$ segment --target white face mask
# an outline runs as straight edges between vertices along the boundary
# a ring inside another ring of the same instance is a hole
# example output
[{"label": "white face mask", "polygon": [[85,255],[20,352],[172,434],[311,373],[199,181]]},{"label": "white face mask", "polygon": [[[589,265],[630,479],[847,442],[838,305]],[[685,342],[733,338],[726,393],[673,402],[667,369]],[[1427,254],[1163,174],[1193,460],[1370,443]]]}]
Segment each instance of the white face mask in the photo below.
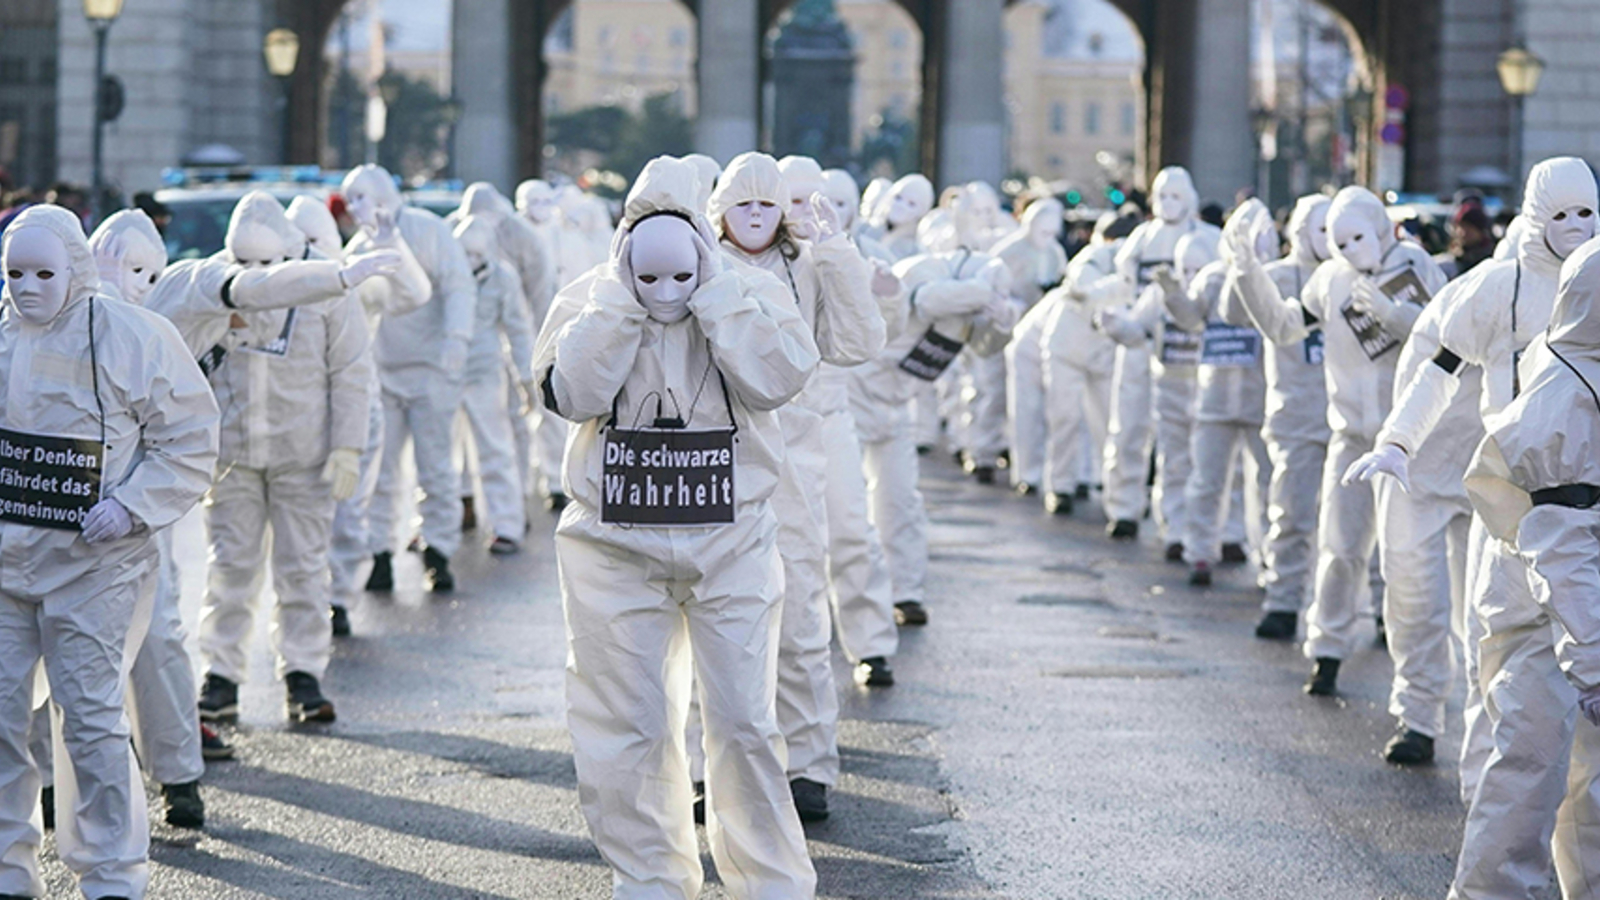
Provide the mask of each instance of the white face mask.
[{"label": "white face mask", "polygon": [[124,251],[118,266],[118,286],[124,301],[140,305],[161,274],[164,255],[161,248],[154,247],[144,235],[130,231],[123,235]]},{"label": "white face mask", "polygon": [[1308,216],[1307,229],[1309,237],[1311,251],[1317,261],[1327,261],[1330,257],[1329,238],[1327,224],[1327,205],[1323,204],[1316,207]]},{"label": "white face mask", "polygon": [[1378,270],[1383,252],[1379,236],[1361,216],[1352,216],[1331,227],[1333,242],[1339,253],[1350,265],[1363,272],[1374,273]]},{"label": "white face mask", "polygon": [[1055,242],[1059,236],[1063,225],[1060,216],[1040,214],[1033,219],[1029,226],[1029,239],[1037,247],[1047,247]]},{"label": "white face mask", "polygon": [[891,197],[887,221],[890,227],[896,228],[916,222],[925,214],[926,210],[918,203],[906,195],[906,191],[897,192]]},{"label": "white face mask", "polygon": [[375,231],[377,226],[377,213],[381,210],[398,213],[398,209],[389,207],[395,206],[394,199],[373,186],[374,176],[364,175],[357,178],[344,193],[347,211],[353,220],[365,231],[370,233]]},{"label": "white face mask", "polygon": [[1557,256],[1564,260],[1581,245],[1593,237],[1596,231],[1596,222],[1595,211],[1587,207],[1575,206],[1562,210],[1554,215],[1545,228],[1546,241]]},{"label": "white face mask", "polygon": [[854,198],[844,198],[828,197],[829,201],[833,206],[838,216],[841,228],[848,229],[853,225],[857,210]]},{"label": "white face mask", "polygon": [[[692,226],[673,216],[658,216],[639,223],[631,233],[630,263],[632,270],[632,289],[651,319],[667,325],[677,322],[689,315],[688,303],[697,287],[700,261]],[[778,212],[773,206],[768,216],[775,224]]]},{"label": "white face mask", "polygon": [[725,232],[738,247],[750,253],[758,253],[767,249],[774,241],[783,213],[777,204],[764,200],[754,200],[741,203],[728,210],[724,216]]},{"label": "white face mask", "polygon": [[528,219],[536,224],[547,224],[556,217],[557,206],[553,197],[532,203],[526,208],[525,213]]},{"label": "white face mask", "polygon": [[227,247],[235,262],[247,268],[265,268],[291,259],[289,252],[283,245],[282,239],[273,231],[261,225],[249,225],[237,229]]},{"label": "white face mask", "polygon": [[68,249],[54,233],[43,227],[27,227],[11,234],[7,244],[4,260],[0,262],[6,274],[6,290],[22,320],[35,325],[45,325],[55,319],[65,306],[69,297],[71,273]]},{"label": "white face mask", "polygon": [[814,217],[810,204],[810,198],[815,194],[821,192],[823,185],[817,181],[807,183],[798,183],[791,185],[791,197],[788,215],[791,221],[804,221]]},{"label": "white face mask", "polygon": [[1174,187],[1167,186],[1155,197],[1155,212],[1162,221],[1172,225],[1184,217],[1187,211],[1187,199],[1185,195]]}]

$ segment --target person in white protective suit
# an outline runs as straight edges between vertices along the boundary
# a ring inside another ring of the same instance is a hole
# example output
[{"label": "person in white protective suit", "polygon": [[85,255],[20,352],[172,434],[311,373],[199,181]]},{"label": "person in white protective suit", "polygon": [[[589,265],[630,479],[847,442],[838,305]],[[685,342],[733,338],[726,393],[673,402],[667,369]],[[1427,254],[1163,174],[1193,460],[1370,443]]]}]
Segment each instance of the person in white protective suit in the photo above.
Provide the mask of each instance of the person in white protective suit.
[{"label": "person in white protective suit", "polygon": [[[1192,467],[1185,488],[1185,523],[1182,535],[1183,559],[1191,567],[1189,584],[1204,587],[1212,583],[1212,569],[1222,559],[1223,529],[1230,513],[1243,515],[1255,528],[1256,547],[1264,533],[1271,469],[1262,433],[1266,389],[1262,335],[1252,327],[1237,298],[1237,279],[1228,279],[1232,252],[1250,252],[1259,262],[1277,258],[1280,241],[1267,207],[1253,198],[1236,209],[1226,227],[1245,236],[1222,245],[1223,258],[1208,265],[1189,283],[1179,286],[1167,270],[1158,270],[1156,280],[1164,288],[1166,309],[1176,327],[1201,335],[1196,397],[1190,452]],[[1229,509],[1228,486],[1243,482],[1246,510]]]},{"label": "person in white protective suit", "polygon": [[[855,668],[855,680],[868,687],[891,687],[895,681],[889,661],[899,650],[893,588],[888,562],[879,533],[872,522],[858,426],[848,400],[852,382],[847,370],[823,363],[816,378],[824,384],[836,380],[845,392],[847,403],[823,417],[823,441],[828,464],[824,502],[827,519],[829,592],[840,646]],[[857,218],[859,199],[854,179],[842,169],[825,170],[823,192],[838,212],[840,225],[873,267],[871,288],[885,322],[886,341],[897,337],[905,327],[906,297],[882,247],[863,233]]]},{"label": "person in white protective suit", "polygon": [[[288,309],[238,313],[232,350],[208,374],[222,412],[217,475],[205,505],[210,547],[208,582],[200,613],[199,643],[207,674],[200,714],[220,721],[238,716],[237,688],[248,674],[248,650],[270,545],[275,604],[271,627],[278,677],[285,681],[288,716],[295,721],[333,721],[335,708],[319,689],[331,652],[328,556],[335,502],[353,497],[360,481],[359,457],[367,442],[372,364],[367,326],[357,296],[348,292],[325,302]],[[224,249],[242,266],[309,257],[307,241],[274,198],[258,190],[241,199],[230,222]]]},{"label": "person in white protective suit", "polygon": [[[1600,528],[1596,511],[1600,488],[1600,367],[1600,242],[1590,239],[1564,262],[1548,333],[1535,339],[1520,364],[1522,393],[1486,420],[1487,432],[1466,479],[1473,504],[1502,559],[1514,553],[1526,564],[1531,590],[1505,589],[1479,610],[1484,635],[1479,648],[1480,681],[1494,744],[1469,808],[1456,877],[1449,894],[1453,900],[1546,896],[1553,861],[1563,898],[1593,897],[1600,877],[1600,685],[1600,621],[1595,600],[1600,591]],[[1531,223],[1558,253],[1570,246],[1563,238],[1581,233],[1574,223],[1547,230]],[[1506,397],[1508,368],[1485,369],[1486,393]],[[1496,357],[1514,345],[1502,327]]]},{"label": "person in white protective suit", "polygon": [[[1156,469],[1155,488],[1152,502],[1168,562],[1183,561],[1182,541],[1186,519],[1186,490],[1192,466],[1189,448],[1193,427],[1201,342],[1198,336],[1179,328],[1165,308],[1167,286],[1155,280],[1155,273],[1169,273],[1173,284],[1188,285],[1198,277],[1202,269],[1216,261],[1220,234],[1215,228],[1205,227],[1179,237],[1173,247],[1174,261],[1171,266],[1159,266],[1151,272],[1152,281],[1141,290],[1133,306],[1102,311],[1099,324],[1106,333],[1125,348],[1147,347],[1154,401]],[[1241,510],[1234,506],[1230,515],[1227,562],[1244,562]],[[1108,472],[1107,503],[1113,495]],[[1121,536],[1113,519],[1112,537]],[[1115,459],[1121,460],[1123,447],[1118,445]],[[1119,398],[1117,416],[1121,415],[1123,399]]]},{"label": "person in white protective suit", "polygon": [[692,208],[698,179],[691,164],[663,157],[648,164],[629,193],[609,264],[595,269],[559,293],[537,347],[534,367],[543,403],[574,424],[563,477],[570,500],[555,534],[568,633],[567,698],[580,800],[592,836],[613,872],[614,898],[695,898],[704,882],[692,816],[692,789],[684,741],[692,665],[704,716],[709,844],[731,897],[810,898],[816,881],[785,774],[783,739],[774,715],[783,576],[772,497],[780,481],[785,439],[775,411],[803,389],[820,359],[811,332],[784,286],[767,274],[725,263],[706,217]]},{"label": "person in white protective suit", "polygon": [[[870,229],[876,231],[881,235],[881,231],[877,227],[881,222],[879,210],[888,197],[895,181],[883,176],[878,176],[871,179],[861,192],[858,210],[858,217],[864,230]],[[931,182],[928,190],[931,198]]]},{"label": "person in white protective suit", "polygon": [[[56,849],[86,898],[143,898],[149,880],[147,811],[123,707],[129,643],[137,643],[158,575],[159,553],[153,536],[182,517],[204,493],[216,458],[218,407],[181,339],[168,322],[134,305],[98,295],[98,269],[77,217],[61,207],[38,204],[16,216],[0,243],[0,266],[6,278],[0,297],[0,424],[7,444],[30,454],[8,456],[9,477],[35,485],[0,498],[0,666],[5,702],[0,722],[0,893],[33,897],[46,895],[39,871],[41,777],[28,744],[36,668],[42,665],[50,691],[55,732]],[[34,461],[45,450],[56,462]]]},{"label": "person in white protective suit", "polygon": [[698,203],[696,208],[703,210],[712,192],[716,187],[722,173],[722,167],[716,160],[706,154],[692,153],[681,158],[694,166],[699,179],[698,185],[699,189],[697,196]]},{"label": "person in white protective suit", "polygon": [[[516,195],[517,211],[535,228],[552,261],[541,293],[536,286],[522,285],[529,304],[535,335],[539,333],[555,293],[575,274],[563,260],[564,250],[562,216],[555,190],[545,181],[534,179],[519,184]],[[526,492],[539,494],[547,508],[558,512],[566,503],[559,481],[568,428],[567,423],[536,402],[529,432],[525,435],[520,428],[513,428],[520,456],[529,456],[529,468],[521,470],[529,481],[524,486]],[[525,440],[529,446],[525,455],[522,445]]]},{"label": "person in white protective suit", "polygon": [[[1120,344],[1116,352],[1112,409],[1106,458],[1103,503],[1109,520],[1108,533],[1115,539],[1133,540],[1150,501],[1146,489],[1152,441],[1152,364],[1152,349],[1148,341]],[[1198,220],[1199,199],[1187,170],[1175,166],[1162,169],[1152,183],[1154,218],[1134,229],[1115,258],[1118,271],[1137,301],[1143,294],[1156,267],[1174,265],[1176,241],[1187,234],[1209,234],[1220,240],[1219,230]],[[1162,492],[1175,511],[1181,503],[1182,483],[1163,461],[1167,457],[1158,446],[1158,465],[1173,490]],[[1177,379],[1162,396],[1171,421],[1174,410],[1187,408]],[[1186,472],[1187,441],[1168,447],[1173,453],[1170,469]]]},{"label": "person in white protective suit", "polygon": [[1039,302],[1048,312],[1040,336],[1046,434],[1041,483],[1046,509],[1060,516],[1072,513],[1075,500],[1089,498],[1090,483],[1081,481],[1086,440],[1093,453],[1088,467],[1098,474],[1103,458],[1109,417],[1116,344],[1092,325],[1101,311],[1131,302],[1128,285],[1117,274],[1114,260],[1124,240],[1136,226],[1132,218],[1106,213],[1097,221],[1090,242],[1070,261],[1063,285],[1050,292]]},{"label": "person in white protective suit", "polygon": [[[1437,304],[1452,295],[1455,302],[1444,312],[1431,365],[1420,365],[1403,386],[1374,451],[1352,465],[1350,476],[1379,481],[1381,491],[1399,485],[1408,497],[1419,497],[1424,478],[1438,457],[1457,461],[1460,442],[1473,431],[1454,420],[1464,415],[1480,415],[1485,423],[1511,403],[1523,382],[1517,364],[1534,338],[1549,326],[1563,260],[1594,234],[1598,189],[1585,161],[1565,156],[1541,162],[1529,172],[1514,258],[1483,263],[1442,292]],[[1523,752],[1503,753],[1486,767],[1501,738],[1514,735],[1515,721],[1500,735],[1495,721],[1508,715],[1503,707],[1490,714],[1483,690],[1503,674],[1479,666],[1479,647],[1494,647],[1491,659],[1501,666],[1510,658],[1500,653],[1498,637],[1507,621],[1522,621],[1538,612],[1524,563],[1513,546],[1490,535],[1480,514],[1472,523],[1462,655],[1468,675],[1466,730],[1461,759],[1462,794],[1469,807],[1469,842],[1460,858],[1474,861],[1460,869],[1474,885],[1495,883],[1499,876],[1483,869],[1485,864],[1500,866],[1499,846],[1506,842],[1508,831],[1474,829],[1474,810],[1482,798],[1482,816],[1533,796],[1523,773],[1538,769]],[[1391,710],[1403,720],[1394,747],[1431,757],[1433,731],[1407,734],[1416,713],[1398,706],[1398,692]],[[1558,846],[1571,854],[1585,851],[1565,834]],[[1459,409],[1463,400],[1478,400],[1478,411]],[[1509,840],[1524,844],[1538,837],[1525,834]],[[1486,636],[1486,622],[1500,629]],[[1432,655],[1443,658],[1447,651],[1441,647]],[[1482,391],[1472,390],[1481,374]],[[1569,802],[1582,803],[1581,791]],[[1391,618],[1391,648],[1396,635]],[[1492,840],[1494,849],[1478,845]]]},{"label": "person in white protective suit", "polygon": [[378,487],[368,512],[374,563],[365,589],[383,593],[393,589],[392,557],[402,489],[401,459],[408,438],[412,444],[421,502],[423,561],[431,592],[448,594],[455,586],[448,560],[460,544],[459,479],[451,454],[452,427],[461,401],[462,377],[473,332],[477,296],[470,268],[448,225],[432,213],[404,204],[390,174],[376,165],[362,165],[345,176],[341,190],[351,214],[362,230],[349,241],[346,254],[358,253],[373,244],[382,216],[394,216],[401,239],[427,276],[432,292],[425,304],[409,312],[384,315],[375,333],[374,348],[385,411],[385,440]]},{"label": "person in white protective suit", "polygon": [[[882,189],[878,198],[863,197],[863,210],[871,209],[867,214],[865,234],[877,242],[895,263],[923,252],[918,237],[920,223],[933,209],[935,194],[931,181],[921,174],[913,173],[903,176]],[[912,414],[916,452],[920,455],[929,454],[938,442],[940,434],[937,391],[934,384],[930,382],[915,386]],[[880,535],[884,526],[879,522]]]},{"label": "person in white protective suit", "polygon": [[[1325,377],[1329,395],[1328,418],[1332,434],[1323,471],[1318,527],[1318,562],[1304,650],[1315,663],[1306,691],[1323,697],[1335,692],[1340,661],[1354,650],[1363,590],[1370,591],[1369,569],[1377,537],[1373,492],[1368,485],[1342,485],[1339,480],[1351,463],[1369,450],[1391,405],[1398,353],[1427,300],[1445,284],[1442,273],[1420,246],[1398,240],[1381,200],[1363,188],[1348,187],[1337,193],[1327,213],[1332,259],[1318,267],[1299,298],[1282,298],[1274,287],[1256,278],[1255,289],[1240,292],[1253,324],[1270,340],[1284,346],[1300,345],[1319,327],[1323,329]],[[1235,262],[1250,266],[1250,258],[1235,255]]]},{"label": "person in white protective suit", "polygon": [[[1320,326],[1295,343],[1269,342],[1265,357],[1266,394],[1263,434],[1272,468],[1268,497],[1268,527],[1262,559],[1264,589],[1263,614],[1254,631],[1258,639],[1294,640],[1298,633],[1299,615],[1310,589],[1319,496],[1330,431],[1327,413],[1327,391],[1323,369],[1324,339]],[[1317,267],[1330,258],[1326,224],[1329,197],[1310,194],[1297,201],[1288,221],[1290,248],[1285,258],[1256,267],[1257,256],[1242,260],[1230,255],[1230,281],[1241,295],[1229,299],[1248,309],[1242,292],[1254,291],[1259,297],[1276,292],[1278,297],[1299,298]]]},{"label": "person in white protective suit", "polygon": [[[1020,228],[996,244],[991,254],[1003,261],[1010,269],[1012,298],[1024,312],[1004,352],[1006,416],[1010,484],[1023,495],[1035,493],[1042,482],[1046,441],[1044,379],[1041,347],[1045,324],[1056,304],[1042,301],[1065,277],[1069,262],[1058,240],[1064,225],[1064,207],[1054,198],[1042,198],[1030,203],[1022,215]],[[1052,508],[1052,501],[1047,497],[1045,506]]]},{"label": "person in white protective suit", "polygon": [[[777,411],[786,453],[771,504],[779,522],[777,544],[784,566],[784,595],[779,641],[777,718],[788,749],[787,774],[801,821],[819,821],[828,817],[827,790],[836,783],[839,770],[837,735],[839,708],[830,659],[832,630],[826,564],[828,541],[825,486],[829,471],[823,428],[826,417],[848,409],[848,390],[841,374],[825,379],[814,374],[804,391]],[[730,161],[708,203],[708,215],[726,253],[734,262],[761,268],[783,283],[810,329],[823,362],[838,367],[853,366],[874,358],[885,346],[885,325],[870,286],[872,270],[842,230],[832,205],[821,196],[822,169],[813,159],[787,156],[781,165],[763,153],[744,153]],[[794,193],[806,196],[803,205],[791,203]]]},{"label": "person in white protective suit", "polygon": [[[541,230],[525,217],[518,215],[512,203],[487,182],[475,182],[464,192],[460,206],[445,219],[454,227],[468,216],[477,217],[491,228],[494,254],[507,263],[518,277],[519,293],[524,302],[524,318],[536,332],[538,319],[547,309],[556,287],[554,283],[556,266],[552,247]],[[510,466],[514,466],[518,488],[525,493],[533,477],[533,425],[522,412],[531,403],[518,380],[506,379],[506,405],[513,442]],[[473,499],[472,457],[463,451],[462,484],[462,531],[471,531],[477,527],[478,510]],[[516,501],[525,508],[519,519],[526,521],[525,499],[520,494]],[[500,552],[511,552],[512,548],[497,542],[490,547],[501,546]],[[513,545],[520,545],[521,534],[509,539]],[[503,529],[497,529],[497,535],[504,538]],[[564,436],[564,431],[557,431],[552,436]],[[528,341],[530,352],[532,339],[530,334]]]},{"label": "person in white protective suit", "polygon": [[[496,230],[492,222],[471,215],[459,222],[453,234],[463,248],[475,279],[478,293],[475,330],[465,370],[462,408],[472,434],[484,496],[484,506],[495,534],[488,551],[501,556],[519,551],[526,527],[522,474],[526,469],[518,467],[512,431],[512,418],[522,418],[537,394],[531,372],[534,330],[516,271],[498,256]],[[515,376],[516,385],[508,385],[508,371]],[[516,408],[507,406],[514,397]]]},{"label": "person in white protective suit", "polygon": [[889,564],[898,624],[925,625],[929,618],[923,602],[928,558],[926,510],[917,483],[919,467],[911,401],[920,388],[938,378],[968,345],[981,356],[1001,353],[1015,323],[1015,308],[1008,299],[1008,271],[1002,262],[984,254],[963,250],[950,253],[917,255],[896,263],[894,270],[910,300],[904,329],[876,359],[850,370],[852,408],[860,434],[873,524],[881,535]]},{"label": "person in white protective suit", "polygon": [[[1009,465],[1007,438],[1006,359],[1003,353],[985,357],[967,352],[940,384],[949,395],[950,418],[954,423],[955,441],[961,466],[981,484],[993,484],[997,469]],[[998,238],[1017,225],[1000,211],[997,196],[987,184],[974,181],[950,191],[949,230],[954,242],[949,248],[925,246],[927,250],[962,249],[991,255]],[[1027,307],[1013,299],[1014,319],[1026,312]],[[920,424],[925,429],[938,423],[924,418]],[[1004,218],[1011,226],[1003,229],[997,223]],[[1019,290],[1013,280],[1012,291]]]}]

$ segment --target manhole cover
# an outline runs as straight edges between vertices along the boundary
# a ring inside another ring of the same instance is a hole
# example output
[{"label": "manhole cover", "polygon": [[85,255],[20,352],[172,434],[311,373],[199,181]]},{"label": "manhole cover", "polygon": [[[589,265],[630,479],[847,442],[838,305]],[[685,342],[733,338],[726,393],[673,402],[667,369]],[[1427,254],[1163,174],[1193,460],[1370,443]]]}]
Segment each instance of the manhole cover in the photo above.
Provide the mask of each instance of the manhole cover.
[{"label": "manhole cover", "polygon": [[1177,669],[1150,666],[1110,665],[1082,666],[1053,670],[1044,673],[1049,677],[1073,679],[1165,680],[1185,678],[1187,673]]},{"label": "manhole cover", "polygon": [[1046,573],[1074,575],[1101,580],[1105,577],[1103,573],[1088,565],[1069,563],[1054,563],[1040,566],[1039,570]]},{"label": "manhole cover", "polygon": [[1113,608],[1112,604],[1101,597],[1089,596],[1079,596],[1060,594],[1031,594],[1020,597],[1017,602],[1022,605],[1037,606],[1060,606],[1090,608],[1109,609]]},{"label": "manhole cover", "polygon": [[1139,626],[1106,626],[1098,629],[1097,634],[1101,637],[1120,639],[1157,641],[1161,640],[1161,636],[1157,631]]}]

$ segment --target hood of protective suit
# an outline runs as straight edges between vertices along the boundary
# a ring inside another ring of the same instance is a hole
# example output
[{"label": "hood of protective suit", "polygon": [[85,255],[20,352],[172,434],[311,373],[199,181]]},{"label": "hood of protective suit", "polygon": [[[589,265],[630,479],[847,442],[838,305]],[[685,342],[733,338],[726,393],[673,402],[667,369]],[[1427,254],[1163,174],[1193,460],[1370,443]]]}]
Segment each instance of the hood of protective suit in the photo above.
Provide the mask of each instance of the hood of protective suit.
[{"label": "hood of protective suit", "polygon": [[634,182],[625,200],[619,232],[629,230],[641,219],[660,213],[670,213],[697,218],[705,218],[697,201],[699,190],[699,175],[694,165],[688,161],[668,156],[660,156],[650,161]]},{"label": "hood of protective suit", "polygon": [[1562,266],[1559,284],[1548,333],[1548,341],[1553,348],[1564,354],[1571,354],[1590,359],[1600,359],[1600,239],[1592,239],[1574,252]]},{"label": "hood of protective suit", "polygon": [[1346,218],[1358,219],[1376,233],[1379,243],[1378,253],[1380,261],[1398,242],[1393,224],[1389,218],[1383,201],[1370,191],[1360,186],[1347,186],[1339,191],[1332,200],[1328,211],[1327,222],[1330,237],[1329,252],[1349,262],[1331,237]]},{"label": "hood of protective suit", "polygon": [[859,190],[856,180],[844,169],[828,169],[823,172],[822,185],[822,193],[834,206],[838,212],[842,228],[848,230],[853,226],[858,216]]},{"label": "hood of protective suit", "polygon": [[1318,210],[1322,210],[1322,227],[1326,229],[1326,216],[1327,208],[1331,203],[1329,198],[1321,194],[1314,194],[1301,197],[1296,203],[1288,221],[1288,230],[1292,256],[1302,263],[1314,266],[1326,260],[1326,256],[1318,257],[1315,248],[1315,237],[1312,232],[1313,226],[1316,222]]},{"label": "hood of protective suit", "polygon": [[548,203],[553,201],[555,197],[555,190],[545,181],[538,179],[528,179],[519,184],[515,192],[515,206],[518,211],[525,212],[529,207],[539,203]]},{"label": "hood of protective suit", "polygon": [[1199,198],[1190,174],[1185,168],[1178,166],[1169,166],[1160,170],[1152,182],[1151,199],[1153,212],[1157,205],[1157,198],[1166,190],[1171,188],[1181,195],[1181,208],[1171,220],[1176,222],[1190,219],[1197,215],[1199,204]]},{"label": "hood of protective suit", "polygon": [[1050,228],[1053,235],[1058,236],[1064,224],[1064,206],[1058,201],[1047,197],[1035,201],[1029,204],[1023,213],[1020,221],[1021,229],[1026,233],[1032,234],[1035,228]]},{"label": "hood of protective suit", "polygon": [[341,193],[345,196],[351,216],[361,223],[363,217],[357,213],[356,205],[349,196],[357,187],[362,190],[374,208],[398,215],[404,202],[393,176],[385,168],[372,164],[364,164],[349,171],[341,183]]},{"label": "hood of protective suit", "polygon": [[286,214],[291,223],[306,237],[314,248],[330,259],[339,259],[342,255],[342,240],[335,220],[325,204],[310,196],[302,195],[294,198],[286,209]]},{"label": "hood of protective suit", "polygon": [[468,186],[462,197],[457,213],[462,217],[475,216],[482,218],[498,218],[512,214],[514,210],[511,204],[492,184],[485,182],[477,182]]},{"label": "hood of protective suit", "polygon": [[116,283],[105,285],[105,289],[114,289],[128,302],[139,303],[169,262],[165,243],[154,223],[143,210],[127,209],[115,213],[102,222],[88,240],[101,272],[103,281]]},{"label": "hood of protective suit", "polygon": [[1524,192],[1524,200],[1519,220],[1524,222],[1524,231],[1518,246],[1518,255],[1533,264],[1547,266],[1552,273],[1561,266],[1562,255],[1550,240],[1552,228],[1557,226],[1553,219],[1557,214],[1580,206],[1591,211],[1590,228],[1600,212],[1600,201],[1594,176],[1586,161],[1575,157],[1555,157],[1540,162],[1531,169]]},{"label": "hood of protective suit", "polygon": [[1219,241],[1217,232],[1208,229],[1188,233],[1179,238],[1174,247],[1174,259],[1178,269],[1176,273],[1185,285],[1204,267],[1218,258]]},{"label": "hood of protective suit", "polygon": [[865,222],[872,224],[879,223],[885,202],[893,185],[892,181],[885,177],[880,176],[872,178],[862,192],[859,205],[859,217]]},{"label": "hood of protective suit", "polygon": [[1522,240],[1526,232],[1527,222],[1519,213],[1506,227],[1502,238],[1497,244],[1492,257],[1495,261],[1506,261],[1516,258]]},{"label": "hood of protective suit", "polygon": [[704,210],[711,193],[715,188],[723,170],[720,164],[713,158],[705,154],[693,153],[682,157],[682,160],[692,165],[695,169],[699,177],[699,209]]},{"label": "hood of protective suit", "polygon": [[770,155],[757,152],[746,152],[734,158],[723,172],[716,189],[711,193],[707,206],[707,215],[720,238],[724,231],[723,217],[734,207],[749,201],[766,201],[776,204],[782,212],[787,213],[790,200],[789,188],[776,162]]},{"label": "hood of protective suit", "polygon": [[798,188],[810,187],[812,192],[820,191],[824,178],[824,172],[820,164],[813,158],[799,155],[791,155],[778,160],[778,168],[793,196]]},{"label": "hood of protective suit", "polygon": [[902,177],[891,185],[880,200],[872,214],[871,224],[887,228],[897,198],[901,198],[917,211],[917,218],[899,224],[901,228],[913,228],[917,222],[933,208],[935,193],[931,180],[920,174],[914,173]]},{"label": "hood of protective suit", "polygon": [[[302,254],[306,238],[290,221],[278,200],[264,191],[252,191],[241,198],[234,209],[225,238],[225,248],[235,261],[245,263],[275,262],[299,258]],[[277,242],[277,252],[268,257],[262,255],[265,239]]]},{"label": "hood of protective suit", "polygon": [[475,274],[489,261],[495,258],[497,251],[497,238],[494,228],[489,219],[477,216],[469,215],[459,221],[452,233],[466,254]]},{"label": "hood of protective suit", "polygon": [[[66,247],[70,270],[67,298],[62,311],[93,296],[100,287],[98,268],[81,224],[74,214],[62,207],[51,204],[38,204],[27,208],[12,220],[0,242],[0,258],[4,257],[6,249],[18,232],[31,227],[43,228],[54,234]],[[6,304],[15,306],[8,281],[0,298]]]}]

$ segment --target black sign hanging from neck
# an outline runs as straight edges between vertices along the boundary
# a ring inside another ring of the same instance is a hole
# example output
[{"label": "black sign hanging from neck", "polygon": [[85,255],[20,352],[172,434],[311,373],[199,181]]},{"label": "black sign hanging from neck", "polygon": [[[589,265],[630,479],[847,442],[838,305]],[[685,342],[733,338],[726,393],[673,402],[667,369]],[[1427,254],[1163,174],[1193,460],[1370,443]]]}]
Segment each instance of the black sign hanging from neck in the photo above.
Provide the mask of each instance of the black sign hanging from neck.
[{"label": "black sign hanging from neck", "polygon": [[953,362],[964,347],[964,342],[941,334],[934,327],[930,327],[908,353],[897,365],[901,370],[923,381],[935,381]]},{"label": "black sign hanging from neck", "polygon": [[601,521],[607,524],[664,527],[732,524],[735,512],[733,429],[697,430],[664,429],[626,430],[607,428],[604,432],[604,461],[602,477]]},{"label": "black sign hanging from neck", "polygon": [[42,435],[0,429],[0,520],[54,530],[81,531],[83,519],[91,507],[99,501],[104,459],[104,445],[96,440]]}]

